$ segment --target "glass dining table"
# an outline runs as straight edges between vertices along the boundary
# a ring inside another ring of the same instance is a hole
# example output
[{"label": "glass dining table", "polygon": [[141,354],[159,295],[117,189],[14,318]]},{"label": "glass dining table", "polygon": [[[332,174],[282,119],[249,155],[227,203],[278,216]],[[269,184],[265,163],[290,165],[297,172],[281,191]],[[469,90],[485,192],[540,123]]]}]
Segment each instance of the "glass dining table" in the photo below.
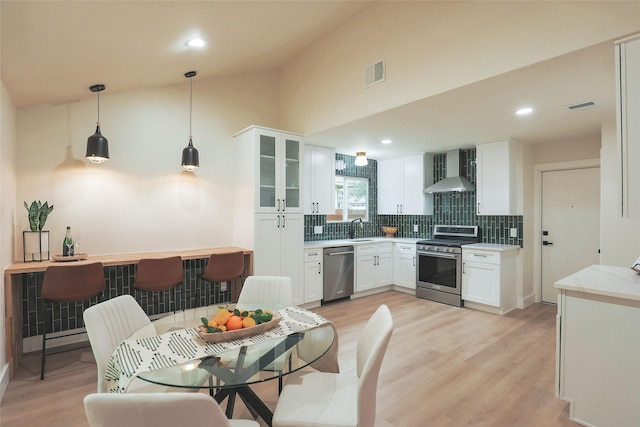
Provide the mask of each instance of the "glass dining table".
[{"label": "glass dining table", "polygon": [[[189,340],[201,348],[196,359],[171,363],[164,363],[162,367],[145,370],[135,373],[136,377],[147,382],[170,387],[190,389],[207,389],[219,404],[227,399],[226,416],[232,419],[236,396],[240,397],[254,417],[258,416],[271,426],[272,412],[250,387],[254,384],[277,379],[281,388],[283,376],[311,365],[324,371],[323,366],[337,366],[337,348],[336,331],[332,324],[316,314],[298,307],[287,307],[262,304],[251,305],[245,304],[240,309],[252,311],[256,309],[269,310],[281,316],[281,322],[271,330],[244,339],[218,343],[207,343],[200,337],[192,332],[201,322],[201,318],[211,319],[220,309],[220,305],[187,310],[153,321],[154,332],[148,326],[133,334],[126,342],[136,341],[142,339],[152,339],[179,331],[194,334]],[[202,356],[202,351],[206,351],[208,355]],[[158,359],[157,351],[152,357]],[[150,361],[148,366],[155,366]]]}]

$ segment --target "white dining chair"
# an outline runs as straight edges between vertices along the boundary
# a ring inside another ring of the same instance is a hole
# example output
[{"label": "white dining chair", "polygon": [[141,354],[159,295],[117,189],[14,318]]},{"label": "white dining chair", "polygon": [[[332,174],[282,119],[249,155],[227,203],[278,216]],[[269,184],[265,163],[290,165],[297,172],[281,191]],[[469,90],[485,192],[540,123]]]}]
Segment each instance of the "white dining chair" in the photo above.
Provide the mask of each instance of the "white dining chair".
[{"label": "white dining chair", "polygon": [[84,399],[84,406],[87,419],[90,427],[174,427],[178,426],[201,427],[259,427],[258,423],[252,420],[227,419],[223,411],[214,399],[203,393],[146,393],[124,394],[98,393],[87,395]]},{"label": "white dining chair", "polygon": [[[237,303],[237,307],[258,308],[262,308],[261,305],[268,304],[275,304],[285,306],[289,306],[293,305],[293,295],[291,279],[285,276],[248,276],[243,284]],[[278,385],[278,392],[282,391],[282,373],[284,369],[284,364],[289,362],[291,350],[288,350],[262,370],[267,371],[279,372]],[[249,346],[245,360],[249,363],[259,357]]]},{"label": "white dining chair", "polygon": [[290,374],[279,398],[273,416],[272,427],[309,427],[313,426],[332,427],[373,427],[375,423],[376,403],[376,393],[379,373],[383,358],[393,331],[393,320],[387,305],[381,305],[371,317],[364,328],[358,341],[356,353],[356,372],[336,373],[309,371]]},{"label": "white dining chair", "polygon": [[293,294],[291,280],[289,277],[279,276],[248,276],[245,280],[240,293],[237,304],[239,306],[243,306],[259,304],[277,304],[285,306],[289,306],[293,305]]},{"label": "white dining chair", "polygon": [[[122,341],[132,336],[135,331],[137,339],[156,335],[156,329],[132,295],[122,295],[92,306],[84,311],[83,316],[85,326],[97,365],[97,393],[105,393],[109,391],[104,379],[107,366],[113,353]],[[127,391],[136,393],[147,392],[194,391],[193,389],[182,389],[167,387],[147,382],[136,378],[130,384]],[[204,374],[199,380],[203,383],[208,379]]]}]

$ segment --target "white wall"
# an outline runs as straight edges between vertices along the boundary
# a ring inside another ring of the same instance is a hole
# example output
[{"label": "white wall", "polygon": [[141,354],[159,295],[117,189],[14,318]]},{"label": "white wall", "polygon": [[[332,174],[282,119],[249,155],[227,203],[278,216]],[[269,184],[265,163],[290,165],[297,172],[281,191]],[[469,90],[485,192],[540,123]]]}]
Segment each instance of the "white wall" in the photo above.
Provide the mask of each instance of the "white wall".
[{"label": "white wall", "polygon": [[[282,69],[282,102],[283,126],[296,133],[311,134],[410,102],[421,99],[490,77],[640,30],[640,2],[482,2],[378,2],[299,55]],[[379,60],[386,60],[386,82],[363,89],[364,68]]]},{"label": "white wall", "polygon": [[619,266],[630,267],[640,255],[640,219],[630,219],[621,217],[620,198],[620,166],[619,147],[617,141],[617,134],[616,125],[614,121],[602,124],[602,133],[601,176],[601,264]]},{"label": "white wall", "polygon": [[[16,123],[16,110],[4,84],[0,81],[0,202],[0,265],[2,270],[12,263],[13,244],[12,233],[14,221],[15,207],[14,203],[16,190],[15,169]],[[0,335],[0,401],[4,393],[9,381],[8,365],[6,360],[5,321],[5,295],[4,286],[9,285],[4,283],[0,288]]]},{"label": "white wall", "polygon": [[232,134],[252,123],[277,128],[279,124],[279,86],[276,72],[262,73],[208,80],[193,79],[193,141],[200,154],[200,168],[193,174],[182,171],[180,167],[182,149],[187,145],[189,134],[189,81],[177,75],[178,84],[170,87],[109,94],[109,84],[100,97],[100,117],[102,134],[109,139],[110,160],[102,165],[94,165],[84,159],[87,138],[94,132],[97,113],[97,97],[88,90],[86,99],[71,104],[28,107],[18,111],[17,188],[16,200],[18,212],[14,238],[17,247],[13,259],[21,259],[22,249],[21,232],[28,229],[27,213],[22,201],[45,200],[55,207],[44,228],[49,230],[53,254],[60,253],[65,228],[69,224],[82,252],[97,255],[211,247],[232,245],[232,201],[234,175],[243,171],[236,166]]},{"label": "white wall", "polygon": [[534,164],[541,164],[600,158],[601,134],[564,141],[557,141],[552,143],[538,144],[533,145],[533,160]]}]

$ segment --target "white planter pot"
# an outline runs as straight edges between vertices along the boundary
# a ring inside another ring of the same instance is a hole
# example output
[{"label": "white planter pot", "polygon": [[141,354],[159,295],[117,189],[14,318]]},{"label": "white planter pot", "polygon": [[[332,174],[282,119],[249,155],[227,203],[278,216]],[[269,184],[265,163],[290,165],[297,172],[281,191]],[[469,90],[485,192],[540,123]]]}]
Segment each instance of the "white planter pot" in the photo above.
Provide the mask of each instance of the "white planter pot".
[{"label": "white planter pot", "polygon": [[49,231],[23,231],[23,258],[24,262],[42,261],[50,259],[49,240]]}]

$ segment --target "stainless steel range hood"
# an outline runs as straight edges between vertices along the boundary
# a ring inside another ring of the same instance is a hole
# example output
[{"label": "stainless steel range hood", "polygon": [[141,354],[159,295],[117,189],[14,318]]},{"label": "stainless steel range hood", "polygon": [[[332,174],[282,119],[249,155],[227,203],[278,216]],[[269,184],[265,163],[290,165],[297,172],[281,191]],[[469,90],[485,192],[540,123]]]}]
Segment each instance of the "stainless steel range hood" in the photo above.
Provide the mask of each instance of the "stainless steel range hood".
[{"label": "stainless steel range hood", "polygon": [[460,150],[452,150],[447,152],[446,159],[446,171],[447,177],[444,179],[422,190],[425,193],[459,192],[475,191],[475,187],[467,178],[460,176],[460,171],[461,167],[460,160]]}]

